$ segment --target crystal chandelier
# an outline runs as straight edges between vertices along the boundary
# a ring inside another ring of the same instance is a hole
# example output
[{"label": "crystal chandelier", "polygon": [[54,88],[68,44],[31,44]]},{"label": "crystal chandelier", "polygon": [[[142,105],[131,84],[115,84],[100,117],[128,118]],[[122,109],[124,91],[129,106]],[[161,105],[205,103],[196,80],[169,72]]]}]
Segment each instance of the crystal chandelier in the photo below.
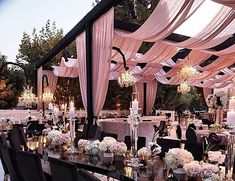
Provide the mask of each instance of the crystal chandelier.
[{"label": "crystal chandelier", "polygon": [[29,86],[28,84],[25,88],[24,86],[24,90],[22,94],[19,98],[19,102],[29,108],[32,107],[33,104],[37,105],[35,104],[37,104],[38,98],[32,93],[33,87],[29,87]]},{"label": "crystal chandelier", "polygon": [[177,91],[182,94],[184,94],[190,92],[191,88],[189,83],[185,80],[186,81],[184,81],[178,85]]},{"label": "crystal chandelier", "polygon": [[187,63],[188,64],[184,64],[182,68],[178,73],[179,77],[185,80],[186,80],[193,77],[193,76],[197,74],[197,70],[191,66],[191,65]]},{"label": "crystal chandelier", "polygon": [[118,83],[120,86],[121,87],[128,87],[134,85],[136,81],[133,75],[127,70],[123,73],[122,73],[120,77],[118,77]]},{"label": "crystal chandelier", "polygon": [[51,102],[54,98],[52,97],[54,97],[52,92],[51,91],[49,87],[46,87],[42,96],[42,101],[45,102]]}]

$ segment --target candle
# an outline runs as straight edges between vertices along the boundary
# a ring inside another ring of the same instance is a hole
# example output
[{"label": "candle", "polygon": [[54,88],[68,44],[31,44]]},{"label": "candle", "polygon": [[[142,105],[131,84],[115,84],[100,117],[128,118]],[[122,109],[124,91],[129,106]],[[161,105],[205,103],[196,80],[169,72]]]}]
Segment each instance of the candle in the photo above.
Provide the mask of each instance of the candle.
[{"label": "candle", "polygon": [[133,100],[135,101],[132,101],[132,109],[134,110],[138,110],[139,107],[138,106],[139,102],[137,100]]},{"label": "candle", "polygon": [[74,109],[74,102],[72,101],[70,101],[70,110],[71,108]]},{"label": "candle", "polygon": [[232,97],[229,101],[229,110],[235,109],[235,97]]},{"label": "candle", "polygon": [[230,125],[235,125],[235,112],[234,111],[230,111],[228,112],[227,113],[227,124]]},{"label": "candle", "polygon": [[48,106],[49,111],[50,110],[53,110],[53,104],[50,102]]},{"label": "candle", "polygon": [[61,110],[64,110],[65,109],[65,105],[63,103],[61,106]]}]

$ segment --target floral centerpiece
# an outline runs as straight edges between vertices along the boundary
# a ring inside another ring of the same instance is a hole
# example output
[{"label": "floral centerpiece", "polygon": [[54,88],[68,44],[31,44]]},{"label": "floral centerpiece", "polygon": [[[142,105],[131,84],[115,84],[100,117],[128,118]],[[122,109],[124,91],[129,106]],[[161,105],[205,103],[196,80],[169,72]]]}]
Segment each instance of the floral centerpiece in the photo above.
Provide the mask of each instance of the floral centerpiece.
[{"label": "floral centerpiece", "polygon": [[88,140],[86,146],[86,150],[88,151],[89,155],[94,156],[98,155],[99,151],[99,147],[100,141],[98,140]]},{"label": "floral centerpiece", "polygon": [[138,157],[142,160],[146,160],[145,161],[151,156],[151,150],[150,149],[146,147],[142,147],[140,150],[139,149],[137,153]]},{"label": "floral centerpiece", "polygon": [[69,133],[65,133],[67,134],[60,134],[54,137],[52,140],[51,144],[55,146],[62,146],[69,145],[71,143],[71,139]]},{"label": "floral centerpiece", "polygon": [[127,151],[127,147],[125,143],[123,142],[117,142],[113,144],[110,146],[110,151],[116,155],[123,156],[125,155]]},{"label": "floral centerpiece", "polygon": [[57,130],[52,130],[47,133],[47,138],[49,142],[52,142],[54,138],[62,134],[62,132]]},{"label": "floral centerpiece", "polygon": [[177,148],[171,148],[173,149],[168,149],[170,150],[166,153],[165,157],[165,161],[168,166],[173,169],[177,168],[182,167],[187,163],[189,163],[194,160],[193,155],[189,152],[186,150],[181,149]]},{"label": "floral centerpiece", "polygon": [[186,163],[183,167],[187,173],[188,176],[192,177],[196,177],[200,175],[201,170],[201,166],[199,162],[197,161],[191,161],[193,162]]},{"label": "floral centerpiece", "polygon": [[116,139],[115,139],[111,137],[104,137],[104,139],[100,142],[99,147],[100,151],[107,152],[108,153],[112,153],[111,149],[110,151],[111,146],[117,142]]},{"label": "floral centerpiece", "polygon": [[208,154],[208,160],[212,163],[216,163],[223,164],[225,160],[225,155],[222,154],[221,151],[209,151]]},{"label": "floral centerpiece", "polygon": [[80,153],[83,153],[87,151],[86,147],[88,142],[88,140],[84,139],[79,139],[78,144],[78,149]]},{"label": "floral centerpiece", "polygon": [[212,180],[211,176],[212,177],[216,177],[214,176],[218,175],[219,171],[219,167],[216,165],[211,164],[202,162],[201,167],[200,175],[202,179],[206,179],[210,180],[210,177],[211,179]]},{"label": "floral centerpiece", "polygon": [[219,92],[215,94],[209,94],[206,99],[207,106],[209,107],[209,111],[213,111],[213,110],[218,108],[220,107],[224,109],[227,107],[228,98],[225,92],[224,91],[220,91],[222,92]]}]

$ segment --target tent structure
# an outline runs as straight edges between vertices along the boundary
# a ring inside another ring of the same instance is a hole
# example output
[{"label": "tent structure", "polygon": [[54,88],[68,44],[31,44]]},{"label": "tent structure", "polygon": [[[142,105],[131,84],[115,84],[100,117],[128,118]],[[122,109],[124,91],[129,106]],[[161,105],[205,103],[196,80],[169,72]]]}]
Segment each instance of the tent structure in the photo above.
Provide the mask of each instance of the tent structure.
[{"label": "tent structure", "polygon": [[[154,95],[154,90],[156,93],[156,83],[159,82],[166,84],[176,85],[181,83],[183,79],[176,75],[185,63],[189,63],[201,73],[189,80],[189,83],[193,86],[204,87],[204,94],[208,93],[210,89],[224,87],[231,83],[235,75],[235,70],[230,67],[234,64],[235,48],[234,42],[235,16],[234,3],[227,0],[213,0],[218,3],[218,10],[215,15],[201,31],[192,37],[176,34],[175,30],[181,26],[195,14],[207,2],[204,0],[161,0],[145,23],[141,26],[114,20],[114,6],[118,4],[119,0],[106,0],[101,2],[82,19],[73,29],[38,62],[35,64],[35,68],[40,70],[38,74],[39,83],[42,72],[40,67],[46,63],[73,41],[76,40],[77,54],[77,59],[61,60],[61,67],[54,67],[54,72],[57,76],[74,77],[79,76],[81,92],[84,106],[87,111],[87,130],[95,125],[94,118],[98,116],[103,106],[108,88],[108,83],[110,79],[115,79],[125,70],[123,66],[122,58],[117,52],[112,50],[113,46],[120,48],[124,54],[130,69],[139,81],[134,87],[143,93],[142,98],[144,112],[149,110],[151,106],[146,106],[146,102],[151,102],[151,99],[147,101],[147,95]],[[137,52],[143,42],[151,42],[155,44],[143,55]]]}]

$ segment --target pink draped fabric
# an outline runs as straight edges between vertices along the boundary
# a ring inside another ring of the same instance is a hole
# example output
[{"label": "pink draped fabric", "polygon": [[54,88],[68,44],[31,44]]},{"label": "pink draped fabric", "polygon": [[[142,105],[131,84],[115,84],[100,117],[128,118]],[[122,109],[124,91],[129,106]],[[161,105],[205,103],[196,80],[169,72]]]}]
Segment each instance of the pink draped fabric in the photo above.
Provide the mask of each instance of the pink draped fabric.
[{"label": "pink draped fabric", "polygon": [[[123,53],[124,54],[127,61],[130,61],[128,60],[132,59],[139,49],[142,43],[142,41],[137,40],[130,38],[126,38],[119,35],[120,32],[123,32],[121,31],[115,31],[114,34],[113,42],[113,46],[120,48]],[[123,62],[123,60],[121,56],[116,50],[112,50],[112,59],[118,62],[124,63]]]},{"label": "pink draped fabric", "polygon": [[[47,70],[42,70],[42,68],[41,66],[38,70],[37,75],[38,73],[37,78],[37,84],[38,88],[37,86],[38,100],[38,105],[37,109],[39,110],[42,109],[42,80],[43,75],[46,75],[48,79],[49,87],[52,93],[54,94],[54,91],[55,93],[58,77],[54,75],[53,71]],[[48,104],[45,104],[45,109],[47,109]],[[46,88],[46,84],[44,81],[44,88]]]},{"label": "pink draped fabric", "polygon": [[191,16],[204,1],[202,0],[193,1],[177,0],[161,0],[154,10],[150,16],[146,21],[138,30],[133,33],[128,34],[122,33],[122,36],[127,37],[128,37],[139,40],[149,41],[151,42],[163,39],[169,35],[188,18]]},{"label": "pink draped fabric", "polygon": [[139,108],[141,109],[140,112],[143,112],[143,108],[144,98],[144,89],[143,82],[138,82],[134,84],[133,88],[133,92],[137,92],[139,96]]},{"label": "pink draped fabric", "polygon": [[145,62],[149,63],[150,62],[155,63],[159,63],[171,58],[172,57],[177,53],[177,48],[173,46],[167,45],[165,43],[157,41],[144,55],[143,55],[139,58],[135,60],[138,62],[139,64],[139,62],[143,63]]},{"label": "pink draped fabric", "polygon": [[212,93],[212,89],[204,87],[203,90],[204,99],[206,100],[206,99],[210,93],[211,95]]},{"label": "pink draped fabric", "polygon": [[215,61],[208,65],[202,68],[201,69],[201,70],[208,71],[216,71],[221,70],[225,68],[230,66],[231,65],[235,63],[235,61],[234,60],[230,58],[230,59],[223,58],[219,58],[215,60]]},{"label": "pink draped fabric", "polygon": [[103,107],[108,88],[109,81],[110,63],[111,56],[112,52],[112,41],[113,37],[114,21],[114,8],[111,9],[111,10],[97,20],[93,25],[92,40],[93,62],[93,108],[94,116],[99,116],[99,114]]},{"label": "pink draped fabric", "polygon": [[235,1],[233,0],[213,0],[213,1],[224,5],[227,6],[234,8],[235,8]]},{"label": "pink draped fabric", "polygon": [[157,82],[155,78],[153,81],[145,83],[147,84],[146,87],[146,107],[147,115],[151,114],[153,106],[154,106],[156,96],[157,92]]},{"label": "pink draped fabric", "polygon": [[76,48],[77,54],[78,64],[79,80],[81,93],[83,105],[86,111],[87,109],[87,82],[86,65],[86,36],[85,32],[83,32],[77,37],[76,38]]},{"label": "pink draped fabric", "polygon": [[[232,9],[228,7],[222,7],[221,11],[216,15],[214,19],[210,22],[206,28],[197,35],[182,42],[167,42],[168,44],[177,46],[178,47],[190,48],[199,49],[205,49],[210,48],[221,43],[231,36],[233,33],[232,34],[233,29],[230,28],[230,30],[227,35],[224,35],[223,38],[219,38],[216,40],[212,38],[214,38],[218,35],[234,20],[235,16],[235,11]],[[213,43],[210,42],[213,40]]]},{"label": "pink draped fabric", "polygon": [[67,77],[74,78],[78,77],[79,73],[78,71],[78,67],[74,68],[75,67],[68,67],[56,66],[52,66],[54,75],[60,77]]}]

